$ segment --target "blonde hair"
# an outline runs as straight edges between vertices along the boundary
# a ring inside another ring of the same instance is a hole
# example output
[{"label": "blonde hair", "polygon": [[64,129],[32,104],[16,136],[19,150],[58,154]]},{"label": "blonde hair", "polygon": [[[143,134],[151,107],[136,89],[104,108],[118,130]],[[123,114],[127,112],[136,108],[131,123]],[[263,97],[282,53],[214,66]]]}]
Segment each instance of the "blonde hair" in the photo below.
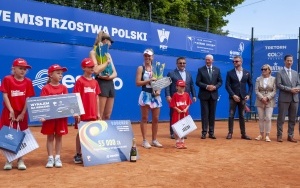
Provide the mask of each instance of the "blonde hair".
[{"label": "blonde hair", "polygon": [[97,45],[105,39],[106,39],[110,38],[109,34],[105,33],[102,29],[97,35],[94,45]]},{"label": "blonde hair", "polygon": [[269,64],[265,64],[260,68],[264,68],[264,67],[268,69],[270,71],[270,75],[272,73],[271,66]]}]

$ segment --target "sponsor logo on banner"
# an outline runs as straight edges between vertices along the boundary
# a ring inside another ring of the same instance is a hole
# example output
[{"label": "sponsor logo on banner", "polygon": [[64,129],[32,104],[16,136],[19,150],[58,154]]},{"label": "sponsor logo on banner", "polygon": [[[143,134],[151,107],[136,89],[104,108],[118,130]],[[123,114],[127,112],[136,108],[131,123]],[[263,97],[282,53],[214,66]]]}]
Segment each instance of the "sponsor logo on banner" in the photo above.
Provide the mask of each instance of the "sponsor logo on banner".
[{"label": "sponsor logo on banner", "polygon": [[[35,79],[31,82],[33,82],[33,86],[37,86],[40,89],[42,89],[45,84],[47,83],[48,77],[48,71],[47,69],[43,69],[39,71],[38,72],[35,77]],[[66,86],[69,89],[73,88],[76,81],[81,75],[79,75],[75,77],[72,75],[67,74],[63,76],[62,80],[62,84]],[[123,82],[121,78],[117,77],[118,78],[114,78],[114,87],[116,90],[120,90],[123,86]]]},{"label": "sponsor logo on banner", "polygon": [[241,56],[242,58],[242,54],[244,50],[244,44],[242,41],[239,45],[238,49],[236,50],[230,50],[229,55],[231,60],[234,60],[232,59],[236,56]]},{"label": "sponsor logo on banner", "polygon": [[265,49],[268,50],[280,50],[285,49],[283,50],[287,49],[287,46],[285,45],[280,45],[276,46],[265,46]]},{"label": "sponsor logo on banner", "polygon": [[284,56],[283,53],[284,52],[271,52],[267,53],[267,56],[268,60],[282,60]]},{"label": "sponsor logo on banner", "polygon": [[203,53],[215,53],[216,49],[216,40],[215,40],[204,38],[192,36],[186,36],[186,49],[190,51],[195,51]]},{"label": "sponsor logo on banner", "polygon": [[168,46],[167,45],[169,39],[170,31],[166,31],[163,27],[163,29],[157,29],[157,31],[160,43],[160,49],[163,50],[167,50]]},{"label": "sponsor logo on banner", "polygon": [[278,64],[279,63],[275,62],[274,62],[272,67],[271,65],[271,68],[272,74],[276,73],[284,68],[283,66],[278,66]]}]

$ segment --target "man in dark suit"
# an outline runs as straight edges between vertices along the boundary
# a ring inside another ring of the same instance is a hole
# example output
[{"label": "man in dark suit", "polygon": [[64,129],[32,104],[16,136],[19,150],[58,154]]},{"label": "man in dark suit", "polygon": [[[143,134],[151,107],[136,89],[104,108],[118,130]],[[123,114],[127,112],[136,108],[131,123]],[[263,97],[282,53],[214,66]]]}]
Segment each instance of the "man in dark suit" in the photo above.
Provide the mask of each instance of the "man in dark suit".
[{"label": "man in dark suit", "polygon": [[[228,127],[229,131],[228,132],[227,139],[231,139],[232,138],[233,130],[234,116],[236,109],[237,106],[238,108],[239,120],[241,135],[242,140],[243,139],[250,140],[252,139],[246,135],[245,125],[244,112],[246,101],[249,100],[251,94],[253,89],[253,86],[251,76],[249,71],[243,69],[242,66],[243,60],[241,56],[235,56],[233,59],[233,63],[235,68],[227,72],[226,80],[226,84],[225,86],[229,96],[230,107],[229,112]],[[247,85],[248,87],[248,92],[247,89]]]},{"label": "man in dark suit", "polygon": [[278,72],[276,76],[276,85],[279,90],[278,106],[277,129],[277,142],[283,142],[282,138],[283,126],[287,112],[288,114],[288,135],[287,140],[291,142],[297,143],[297,140],[294,139],[294,128],[296,121],[299,99],[298,94],[300,90],[300,82],[298,73],[294,70],[290,69],[293,63],[293,55],[286,55],[284,58],[285,65],[283,69]]},{"label": "man in dark suit", "polygon": [[206,55],[205,60],[206,65],[198,69],[198,72],[196,80],[196,84],[199,88],[198,98],[200,99],[201,112],[202,128],[202,134],[201,139],[206,139],[206,135],[208,132],[208,126],[209,128],[209,138],[213,139],[217,139],[216,138],[214,134],[215,120],[215,116],[217,101],[219,96],[218,95],[218,90],[221,86],[223,81],[222,80],[221,76],[220,69],[214,66],[212,66],[213,60],[213,56],[209,54],[210,55]]},{"label": "man in dark suit", "polygon": [[[187,71],[186,70],[186,59],[183,57],[179,57],[178,59],[177,57],[176,64],[177,68],[174,70],[168,73],[167,76],[171,78],[172,82],[169,86],[165,88],[165,95],[168,102],[170,103],[170,102],[172,98],[173,94],[177,92],[176,87],[176,82],[179,80],[184,80],[186,83],[185,92],[189,93],[193,98],[193,102],[197,101],[196,100],[196,93],[193,80],[191,74]],[[170,110],[170,135],[171,139],[175,139],[173,130],[171,126],[171,121],[173,109],[171,107]]]}]

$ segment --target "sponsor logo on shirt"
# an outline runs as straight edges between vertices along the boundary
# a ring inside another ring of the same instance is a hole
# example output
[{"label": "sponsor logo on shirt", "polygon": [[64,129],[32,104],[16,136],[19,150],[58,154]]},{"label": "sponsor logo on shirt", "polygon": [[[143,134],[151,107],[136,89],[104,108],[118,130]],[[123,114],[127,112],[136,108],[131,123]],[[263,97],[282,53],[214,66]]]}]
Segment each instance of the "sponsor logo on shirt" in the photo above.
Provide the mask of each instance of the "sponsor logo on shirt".
[{"label": "sponsor logo on shirt", "polygon": [[176,102],[176,106],[180,106],[187,105],[186,101],[182,102],[181,100],[180,102]]},{"label": "sponsor logo on shirt", "polygon": [[14,97],[20,96],[24,96],[26,92],[24,91],[16,90],[12,90],[11,92],[11,96]]},{"label": "sponsor logo on shirt", "polygon": [[84,93],[95,93],[95,88],[88,87],[84,87]]}]

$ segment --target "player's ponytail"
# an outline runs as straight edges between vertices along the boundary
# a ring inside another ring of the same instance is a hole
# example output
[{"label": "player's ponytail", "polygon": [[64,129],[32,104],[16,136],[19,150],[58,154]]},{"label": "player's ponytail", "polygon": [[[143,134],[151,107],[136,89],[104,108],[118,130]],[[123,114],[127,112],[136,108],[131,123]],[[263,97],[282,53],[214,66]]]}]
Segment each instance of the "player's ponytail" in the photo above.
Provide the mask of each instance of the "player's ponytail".
[{"label": "player's ponytail", "polygon": [[104,36],[104,31],[101,30],[97,35],[94,45],[96,46],[99,45],[99,44],[102,40],[103,34]]}]

